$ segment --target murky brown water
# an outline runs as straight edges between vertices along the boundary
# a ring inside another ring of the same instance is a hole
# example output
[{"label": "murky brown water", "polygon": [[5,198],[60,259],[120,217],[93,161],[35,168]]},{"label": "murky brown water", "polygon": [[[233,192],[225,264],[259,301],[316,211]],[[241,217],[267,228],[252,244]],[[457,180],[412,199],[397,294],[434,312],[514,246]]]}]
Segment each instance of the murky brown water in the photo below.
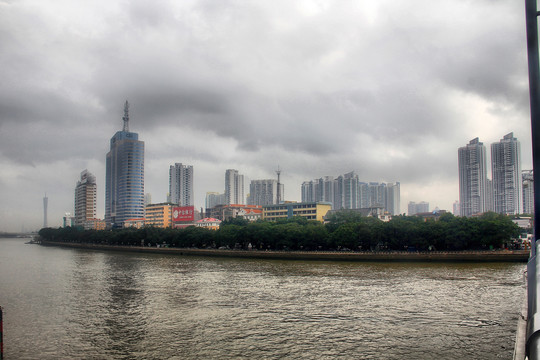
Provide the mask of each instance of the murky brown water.
[{"label": "murky brown water", "polygon": [[298,359],[511,359],[518,315],[525,293],[524,264],[455,264],[359,263],[221,259],[75,250],[24,244],[24,240],[0,239],[0,304],[4,309],[4,352],[7,359]]}]

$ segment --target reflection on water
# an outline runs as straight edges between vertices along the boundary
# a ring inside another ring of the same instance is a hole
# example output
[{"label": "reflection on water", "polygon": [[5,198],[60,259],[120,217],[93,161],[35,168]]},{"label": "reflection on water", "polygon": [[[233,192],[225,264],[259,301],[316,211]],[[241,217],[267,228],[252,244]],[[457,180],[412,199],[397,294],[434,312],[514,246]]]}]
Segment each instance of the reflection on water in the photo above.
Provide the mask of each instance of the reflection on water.
[{"label": "reflection on water", "polygon": [[4,308],[4,338],[6,359],[133,359],[301,358],[426,359],[511,359],[517,319],[524,294],[523,264],[474,264],[348,263],[201,258],[73,250],[26,245],[21,240],[0,240],[0,303]]}]

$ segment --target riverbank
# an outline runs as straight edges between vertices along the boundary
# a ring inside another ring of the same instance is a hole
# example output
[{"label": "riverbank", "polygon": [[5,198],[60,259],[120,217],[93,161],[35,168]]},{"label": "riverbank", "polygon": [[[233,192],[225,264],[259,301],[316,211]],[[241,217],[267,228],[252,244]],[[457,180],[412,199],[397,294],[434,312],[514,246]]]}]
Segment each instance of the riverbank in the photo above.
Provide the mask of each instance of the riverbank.
[{"label": "riverbank", "polygon": [[464,251],[456,252],[348,252],[325,252],[311,251],[307,252],[295,251],[270,251],[248,250],[231,250],[209,249],[150,247],[103,245],[99,244],[72,243],[41,241],[42,246],[55,246],[94,250],[153,253],[188,256],[224,257],[235,258],[271,259],[294,260],[348,261],[364,262],[368,261],[381,262],[522,262],[526,263],[529,258],[529,250]]}]

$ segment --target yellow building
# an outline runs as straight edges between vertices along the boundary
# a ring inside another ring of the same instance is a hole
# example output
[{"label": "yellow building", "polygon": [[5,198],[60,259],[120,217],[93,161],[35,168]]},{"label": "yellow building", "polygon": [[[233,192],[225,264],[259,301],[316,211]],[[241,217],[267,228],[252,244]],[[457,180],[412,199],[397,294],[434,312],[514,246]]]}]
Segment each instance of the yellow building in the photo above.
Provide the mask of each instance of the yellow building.
[{"label": "yellow building", "polygon": [[322,202],[317,203],[313,202],[308,202],[304,203],[285,203],[277,205],[263,205],[263,219],[273,221],[290,218],[296,216],[306,217],[309,220],[315,220],[323,222],[323,219],[327,212],[331,210],[331,204]]},{"label": "yellow building", "polygon": [[106,224],[104,220],[98,219],[89,219],[84,222],[84,229],[87,230],[105,230],[106,226]]},{"label": "yellow building", "polygon": [[145,226],[152,226],[162,228],[168,228],[172,227],[172,204],[168,203],[161,203],[159,204],[150,204],[146,206],[146,211]]}]

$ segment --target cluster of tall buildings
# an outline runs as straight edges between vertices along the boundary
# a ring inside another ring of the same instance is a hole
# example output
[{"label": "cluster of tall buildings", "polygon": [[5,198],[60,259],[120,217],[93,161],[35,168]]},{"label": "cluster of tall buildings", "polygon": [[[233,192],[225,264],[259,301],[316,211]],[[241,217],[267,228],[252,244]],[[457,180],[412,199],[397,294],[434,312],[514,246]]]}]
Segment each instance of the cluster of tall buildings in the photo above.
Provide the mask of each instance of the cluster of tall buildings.
[{"label": "cluster of tall buildings", "polygon": [[459,190],[459,216],[471,216],[489,211],[511,215],[525,213],[530,214],[534,211],[533,194],[533,177],[532,170],[521,171],[521,155],[520,142],[514,137],[512,133],[508,133],[498,142],[491,144],[491,179],[488,178],[488,172],[485,145],[477,138],[473,139],[465,146],[458,148]]},{"label": "cluster of tall buildings", "polygon": [[221,194],[216,192],[207,192],[205,205],[207,210],[218,205],[228,205],[243,204],[259,206],[279,204],[284,193],[284,185],[280,183],[279,179],[271,179],[251,180],[249,187],[249,193],[245,197],[244,180],[244,175],[240,174],[238,170],[234,169],[228,169],[225,173],[225,192]]},{"label": "cluster of tall buildings", "polygon": [[[521,170],[520,142],[510,132],[498,142],[491,144],[491,180],[488,173],[485,145],[476,138],[458,150],[459,183],[459,205],[454,203],[454,213],[463,216],[470,216],[489,211],[505,214],[533,213],[534,209],[533,180],[533,170]],[[97,188],[95,176],[86,169],[82,172],[75,188],[75,213],[71,223],[88,228],[119,227],[145,219],[148,202],[145,197],[144,184],[144,142],[138,139],[138,134],[129,130],[129,105],[127,100],[124,107],[123,128],[110,139],[110,150],[106,156],[105,220],[96,219],[96,204]],[[378,208],[392,215],[400,214],[400,183],[362,182],[353,171],[336,177],[330,176],[303,182],[301,186],[301,203],[328,203],[332,210]],[[252,180],[249,186],[249,195],[244,194],[244,176],[235,169],[226,169],[223,193],[208,192],[206,196],[206,211],[218,207],[239,207],[238,211],[247,211],[253,208],[283,204],[284,185],[279,182],[280,170],[276,179]],[[175,162],[169,169],[169,190],[166,203],[185,207],[194,205],[194,175],[193,166]],[[411,202],[408,209],[409,215],[429,211],[429,204],[424,202],[417,203]],[[44,209],[48,205],[44,198]]]},{"label": "cluster of tall buildings", "polygon": [[[151,218],[157,218],[156,212],[167,206],[160,206],[166,204],[193,208],[194,202],[194,175],[193,166],[180,163],[176,163],[169,168],[169,191],[167,195],[167,203],[161,204],[150,204],[149,194],[145,195],[144,186],[144,142],[139,139],[138,134],[129,130],[129,104],[127,100],[124,106],[123,127],[121,131],[116,132],[110,141],[110,149],[106,156],[105,213],[105,220],[96,219],[96,204],[97,188],[95,176],[87,170],[83,171],[75,189],[75,213],[73,217],[68,213],[64,219],[65,225],[70,225],[82,226],[86,228],[122,227],[128,224],[137,224],[145,221],[148,211]],[[224,193],[207,193],[206,208],[210,209],[220,205],[228,205],[245,204],[255,206],[278,204],[284,193],[284,185],[279,183],[279,173],[278,179],[252,180],[250,186],[250,193],[246,196],[244,190],[244,176],[235,169],[229,169],[225,171]]]},{"label": "cluster of tall buildings", "polygon": [[360,182],[358,176],[354,172],[350,172],[336,177],[331,176],[327,176],[317,179],[303,182],[301,190],[302,202],[326,202],[331,204],[333,210],[348,209],[361,209],[378,207],[383,209],[392,215],[396,215],[400,214],[400,183]]}]

